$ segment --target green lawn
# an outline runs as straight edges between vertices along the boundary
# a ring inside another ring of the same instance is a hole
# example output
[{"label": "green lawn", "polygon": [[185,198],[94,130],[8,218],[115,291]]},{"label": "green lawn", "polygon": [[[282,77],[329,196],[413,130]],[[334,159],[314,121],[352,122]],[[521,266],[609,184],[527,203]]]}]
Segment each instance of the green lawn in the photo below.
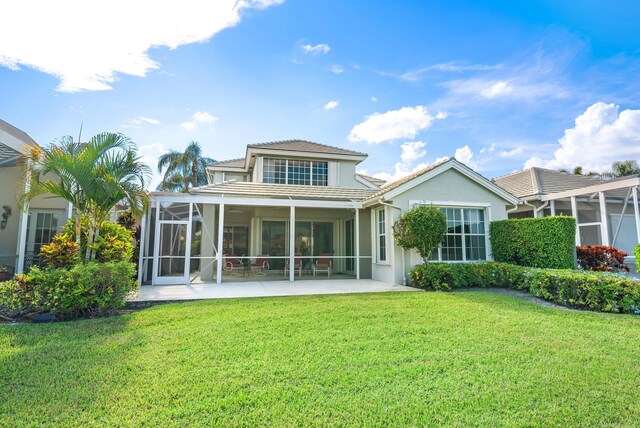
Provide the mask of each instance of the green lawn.
[{"label": "green lawn", "polygon": [[260,425],[281,426],[330,425],[421,426],[435,424],[470,426],[640,426],[640,317],[571,311],[540,307],[514,298],[487,293],[388,293],[208,301],[158,306],[126,316],[48,325],[0,325],[0,426],[129,426]]}]

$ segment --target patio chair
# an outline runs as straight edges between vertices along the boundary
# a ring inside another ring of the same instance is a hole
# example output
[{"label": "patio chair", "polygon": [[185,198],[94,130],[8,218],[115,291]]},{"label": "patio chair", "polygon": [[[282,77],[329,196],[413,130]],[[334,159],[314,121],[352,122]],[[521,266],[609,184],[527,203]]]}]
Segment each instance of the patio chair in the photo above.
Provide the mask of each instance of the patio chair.
[{"label": "patio chair", "polygon": [[[302,260],[301,258],[302,254],[300,253],[295,253],[294,256],[294,263],[293,268],[294,272],[297,271],[299,276],[301,276],[302,272]],[[289,264],[289,260],[287,260],[285,264],[284,272],[284,276],[286,277],[290,267]]]},{"label": "patio chair", "polygon": [[225,256],[224,265],[224,270],[231,273],[239,271],[240,272],[244,271],[244,265],[241,259],[231,256],[223,255],[224,258]]},{"label": "patio chair", "polygon": [[313,276],[316,277],[317,273],[326,272],[328,277],[330,277],[332,265],[331,254],[329,253],[321,253],[319,259],[314,263],[313,268]]},{"label": "patio chair", "polygon": [[268,256],[260,255],[256,257],[256,258],[251,264],[250,266],[252,271],[253,272],[258,275],[264,275],[266,274],[265,270],[269,270],[269,263],[266,257]]}]

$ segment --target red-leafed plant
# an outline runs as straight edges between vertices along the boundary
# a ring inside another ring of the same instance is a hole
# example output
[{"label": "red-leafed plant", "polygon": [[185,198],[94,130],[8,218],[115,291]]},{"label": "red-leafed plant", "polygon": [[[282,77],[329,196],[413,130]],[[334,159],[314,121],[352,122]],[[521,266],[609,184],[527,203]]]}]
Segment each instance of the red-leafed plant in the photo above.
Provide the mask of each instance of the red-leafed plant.
[{"label": "red-leafed plant", "polygon": [[629,267],[624,262],[624,258],[629,255],[626,252],[619,250],[614,247],[601,245],[580,246],[576,247],[578,264],[584,270],[613,272],[622,271],[629,271]]}]

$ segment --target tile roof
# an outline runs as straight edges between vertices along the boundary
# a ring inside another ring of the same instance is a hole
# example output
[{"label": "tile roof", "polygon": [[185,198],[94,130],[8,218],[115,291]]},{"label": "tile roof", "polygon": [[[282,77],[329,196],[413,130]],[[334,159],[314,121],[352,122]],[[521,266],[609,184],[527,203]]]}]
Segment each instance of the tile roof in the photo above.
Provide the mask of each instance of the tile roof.
[{"label": "tile roof", "polygon": [[358,152],[337,147],[303,140],[285,140],[281,141],[269,142],[248,145],[247,148],[261,148],[273,150],[281,150],[307,152],[344,155],[367,156],[367,153]]},{"label": "tile roof", "polygon": [[308,199],[343,200],[347,201],[356,200],[364,200],[377,190],[373,189],[320,186],[292,185],[262,183],[256,182],[222,182],[224,183],[214,184],[192,189],[191,194],[208,195],[218,195],[231,196],[254,197],[281,198]]},{"label": "tile roof", "polygon": [[572,174],[538,167],[534,167],[525,170],[494,178],[492,181],[509,192],[518,197],[524,197],[535,196],[575,189],[593,185],[605,181],[601,178]]},{"label": "tile roof", "polygon": [[374,185],[378,187],[382,187],[386,182],[386,180],[371,176],[366,175],[361,173],[356,173],[356,175],[368,181]]},{"label": "tile roof", "polygon": [[426,173],[447,162],[451,160],[451,157],[441,161],[417,171],[400,179],[390,183],[384,186],[369,197],[368,199],[372,199],[381,196],[389,191],[398,187]]},{"label": "tile roof", "polygon": [[245,159],[246,158],[235,158],[237,159],[233,159],[222,161],[218,161],[208,164],[208,166],[217,167],[223,166],[226,167],[236,167],[240,168],[244,167]]}]

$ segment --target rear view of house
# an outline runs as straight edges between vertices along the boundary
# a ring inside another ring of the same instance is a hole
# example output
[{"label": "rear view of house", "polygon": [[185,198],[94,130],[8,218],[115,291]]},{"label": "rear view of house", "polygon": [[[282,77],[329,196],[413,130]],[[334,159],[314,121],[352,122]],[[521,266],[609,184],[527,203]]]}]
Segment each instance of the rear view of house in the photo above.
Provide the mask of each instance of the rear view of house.
[{"label": "rear view of house", "polygon": [[392,234],[392,223],[404,212],[419,204],[427,204],[444,208],[449,226],[446,242],[434,257],[447,262],[491,259],[488,230],[490,220],[507,218],[507,205],[519,203],[516,197],[452,158],[420,171],[402,180],[383,186],[381,180],[356,173],[356,167],[368,157],[364,153],[302,140],[288,140],[247,146],[244,158],[214,163],[208,166],[208,186],[193,189],[188,193],[151,193],[151,209],[143,220],[141,282],[151,284],[188,284],[195,281],[237,281],[247,277],[290,279],[327,277],[370,278],[402,284],[408,268],[419,261],[417,256],[396,246]]}]

